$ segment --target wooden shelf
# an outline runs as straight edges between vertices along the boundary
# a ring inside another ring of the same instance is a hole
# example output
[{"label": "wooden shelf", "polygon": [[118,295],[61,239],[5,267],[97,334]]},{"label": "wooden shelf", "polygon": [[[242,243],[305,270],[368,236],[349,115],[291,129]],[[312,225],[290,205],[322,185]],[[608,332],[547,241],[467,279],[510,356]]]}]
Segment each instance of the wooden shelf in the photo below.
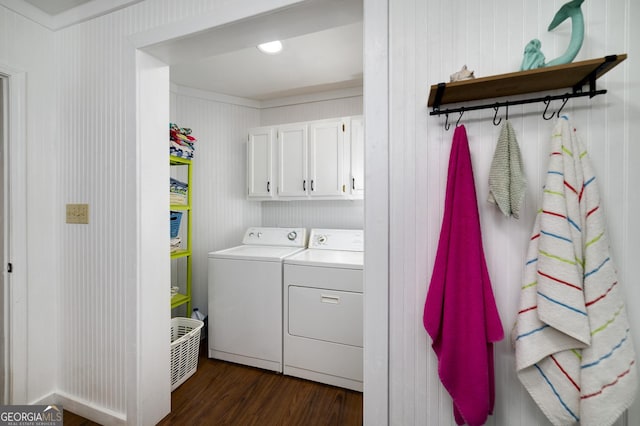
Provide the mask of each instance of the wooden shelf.
[{"label": "wooden shelf", "polygon": [[[524,94],[572,87],[574,92],[581,90],[583,85],[589,83],[595,89],[595,80],[600,77],[626,59],[628,54],[620,54],[600,58],[549,67],[541,68],[455,82],[431,85],[428,101],[428,106],[437,109],[444,104]],[[438,93],[440,89],[440,98],[438,103]]]}]

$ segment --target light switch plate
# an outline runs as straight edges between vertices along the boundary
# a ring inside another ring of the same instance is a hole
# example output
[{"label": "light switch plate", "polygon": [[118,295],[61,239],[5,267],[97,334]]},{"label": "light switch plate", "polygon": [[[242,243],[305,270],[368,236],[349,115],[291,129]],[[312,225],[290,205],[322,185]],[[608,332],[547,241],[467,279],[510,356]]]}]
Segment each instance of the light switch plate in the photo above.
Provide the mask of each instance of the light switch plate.
[{"label": "light switch plate", "polygon": [[66,223],[75,224],[89,224],[89,204],[66,204]]}]

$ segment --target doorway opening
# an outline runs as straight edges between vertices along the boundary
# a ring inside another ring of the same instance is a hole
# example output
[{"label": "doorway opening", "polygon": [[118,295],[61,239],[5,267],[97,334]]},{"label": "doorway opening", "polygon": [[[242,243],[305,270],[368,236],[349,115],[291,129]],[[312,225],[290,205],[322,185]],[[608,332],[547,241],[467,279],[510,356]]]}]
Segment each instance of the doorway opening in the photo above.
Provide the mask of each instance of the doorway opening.
[{"label": "doorway opening", "polygon": [[[140,54],[150,55],[148,59],[153,58],[160,61],[155,65],[158,72],[166,72],[165,66],[169,67],[177,63],[185,63],[190,64],[190,59],[185,56],[188,54],[192,54],[195,49],[186,47],[187,40],[193,42],[197,38],[201,41],[201,45],[211,52],[221,49],[228,49],[233,48],[232,44],[237,43],[247,45],[253,45],[253,42],[248,43],[246,38],[252,31],[256,31],[261,28],[262,22],[256,17],[255,19],[251,18],[246,19],[232,25],[221,25],[210,30],[214,37],[214,41],[210,42],[203,42],[201,37],[205,31],[202,31],[197,35],[182,36],[173,38],[169,37],[162,39],[167,33],[166,31],[162,36],[159,28],[156,34],[157,36],[155,40],[150,41],[148,36],[143,39],[142,35],[139,37],[133,37],[133,41],[137,48]],[[317,207],[319,202],[317,201],[310,201],[305,205],[293,203],[306,203],[305,202],[291,202],[291,205],[300,210],[309,211],[314,214],[316,209],[311,210],[314,206]],[[192,94],[194,99],[200,99],[195,102],[194,108],[199,108],[201,104],[199,100],[207,100],[202,97],[202,92],[190,91],[191,88],[185,84],[181,86],[184,90],[182,93]],[[288,15],[289,21],[295,21],[296,25],[292,26],[299,32],[301,27],[308,29],[310,25],[305,25],[304,19],[301,15]],[[236,94],[237,98],[230,94],[221,93],[215,99],[222,99],[221,103],[225,103],[230,104],[232,100],[234,102],[243,97]],[[362,115],[364,112],[364,98],[362,84],[361,82],[359,95],[361,104],[361,113],[338,112],[337,115]],[[357,205],[362,215],[362,225],[364,228],[364,203],[361,201],[357,202],[349,201],[345,201],[341,207],[344,208],[348,202],[351,205]],[[250,103],[243,106],[249,109],[260,109],[262,105],[268,105],[273,106],[267,101],[258,100],[255,104]],[[142,93],[139,99],[141,103],[138,107],[139,111],[146,109],[144,105],[150,104]],[[151,126],[151,122],[156,122],[159,116],[158,113],[149,118],[149,132],[152,132],[156,125]],[[290,121],[300,121],[313,120],[314,118],[299,117],[291,115]],[[270,13],[268,17],[271,25],[273,25],[273,21],[278,18],[283,18],[277,13]],[[282,26],[278,27],[278,31],[274,31],[281,34],[287,32],[285,23],[282,21]],[[226,66],[233,62],[234,58],[230,53],[226,58],[227,60],[221,67]],[[328,91],[332,90],[335,92],[346,89],[343,87],[324,87]],[[145,167],[143,166],[138,172],[141,176],[148,176],[145,171]],[[310,2],[305,6],[310,8],[323,2]],[[279,211],[267,216],[269,221],[263,222],[269,224],[273,216],[280,213]],[[322,21],[327,22],[327,15],[318,13],[314,16],[322,16]],[[178,122],[177,124],[192,127],[191,123]],[[216,74],[207,74],[211,80],[217,78]],[[145,151],[144,135],[141,139],[143,147],[141,151]],[[363,20],[362,11],[362,5],[360,2],[360,20]],[[360,73],[357,77],[362,81],[363,72],[362,67]],[[166,129],[166,123],[162,124],[158,124],[162,130]],[[211,186],[211,181],[201,182],[201,184]],[[295,8],[288,8],[287,13],[293,13]],[[228,37],[225,46],[222,45],[225,36]],[[141,163],[147,163],[146,158],[141,157]],[[337,24],[334,26],[347,25],[350,23],[342,22],[341,24]],[[277,209],[273,206],[270,206],[270,213]],[[238,75],[243,70],[236,66]],[[312,101],[316,107],[321,101]],[[275,121],[271,115],[266,121]],[[340,216],[343,212],[335,212],[336,217]],[[154,155],[156,155],[155,150],[158,145],[153,145]],[[239,30],[240,27],[249,29],[247,31]],[[266,125],[266,123],[259,121],[255,124],[261,124]],[[196,129],[193,129],[195,135],[199,136]],[[137,303],[144,303],[146,306],[146,301],[141,300]],[[335,16],[345,16],[343,12]],[[317,66],[324,65],[320,60]],[[362,49],[359,54],[362,58],[363,54]],[[164,175],[167,171],[163,170],[160,172]],[[218,161],[224,161],[224,158],[219,158]],[[146,294],[143,299],[149,300]],[[139,123],[140,128],[146,128]],[[149,163],[149,169],[154,168]],[[219,170],[224,167],[221,166],[216,168]],[[344,2],[351,4],[358,2]],[[220,180],[227,179],[221,176]],[[258,18],[266,18],[264,15]],[[142,269],[146,265],[140,265]],[[238,109],[236,104],[233,108]],[[281,111],[284,115],[287,112]],[[149,187],[145,187],[146,192]],[[211,193],[209,197],[214,197]],[[144,355],[140,357],[144,360]],[[321,28],[315,28],[319,31]],[[196,147],[196,156],[198,154]],[[278,217],[284,217],[284,214]],[[277,38],[285,38],[280,36]],[[243,181],[245,177],[241,177]],[[275,218],[274,222],[278,222]],[[334,42],[334,47],[337,45]],[[229,242],[224,243],[229,245]],[[258,114],[258,120],[260,119]],[[246,127],[250,127],[248,124]],[[207,200],[203,200],[205,203]],[[140,285],[144,286],[144,283]],[[230,31],[227,33],[223,32]]]}]

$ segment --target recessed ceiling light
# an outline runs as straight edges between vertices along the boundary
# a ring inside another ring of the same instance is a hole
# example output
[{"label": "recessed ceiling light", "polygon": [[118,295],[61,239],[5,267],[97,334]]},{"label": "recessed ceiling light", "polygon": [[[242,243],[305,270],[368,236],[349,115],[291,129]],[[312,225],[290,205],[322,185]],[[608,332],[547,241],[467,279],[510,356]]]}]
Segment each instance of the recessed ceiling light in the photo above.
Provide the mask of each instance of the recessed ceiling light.
[{"label": "recessed ceiling light", "polygon": [[268,43],[263,43],[257,46],[258,49],[264,53],[269,54],[275,54],[279,53],[282,49],[282,44],[280,41],[276,40],[275,41],[267,42]]}]

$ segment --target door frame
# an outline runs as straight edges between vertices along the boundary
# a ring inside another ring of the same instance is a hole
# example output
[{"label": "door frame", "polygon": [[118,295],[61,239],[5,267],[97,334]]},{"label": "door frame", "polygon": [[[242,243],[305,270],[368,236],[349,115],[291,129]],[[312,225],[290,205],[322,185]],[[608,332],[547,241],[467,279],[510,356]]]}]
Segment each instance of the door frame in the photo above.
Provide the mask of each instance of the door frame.
[{"label": "door frame", "polygon": [[[364,424],[386,424],[390,423],[389,396],[389,234],[389,182],[390,178],[388,157],[389,139],[389,0],[364,0],[364,108],[366,144],[365,151],[365,190],[365,280],[366,284],[364,322]],[[136,52],[143,52],[150,46],[185,37],[232,22],[302,3],[308,0],[276,0],[260,3],[247,0],[228,7],[222,7],[214,14],[195,17],[171,23],[129,36],[129,40]],[[152,411],[155,404],[162,405],[158,400],[143,400],[140,385],[144,380],[138,364],[145,357],[134,332],[126,341],[136,349],[126,363],[132,375],[130,389],[134,389],[127,401],[127,418],[145,418],[145,412]],[[133,296],[130,301],[136,307],[128,312],[142,312],[149,302],[140,296],[141,283],[138,279],[138,288],[132,290]],[[139,277],[146,274],[155,266],[137,259],[136,269]],[[143,222],[142,212],[147,206],[143,203],[138,210],[138,223]],[[138,150],[144,145],[139,137],[137,142]],[[137,104],[138,115],[145,105]],[[138,184],[138,192],[143,189]],[[130,315],[137,321],[135,314]]]},{"label": "door frame", "polygon": [[[1,148],[3,153],[4,193],[2,204],[4,219],[4,255],[1,266],[5,285],[3,289],[4,293],[3,321],[4,335],[4,361],[2,367],[5,379],[3,404],[27,404],[27,332],[28,310],[27,272],[26,191],[26,73],[0,63],[0,73],[4,86],[4,144]],[[12,264],[12,272],[8,273],[8,263]]]}]

